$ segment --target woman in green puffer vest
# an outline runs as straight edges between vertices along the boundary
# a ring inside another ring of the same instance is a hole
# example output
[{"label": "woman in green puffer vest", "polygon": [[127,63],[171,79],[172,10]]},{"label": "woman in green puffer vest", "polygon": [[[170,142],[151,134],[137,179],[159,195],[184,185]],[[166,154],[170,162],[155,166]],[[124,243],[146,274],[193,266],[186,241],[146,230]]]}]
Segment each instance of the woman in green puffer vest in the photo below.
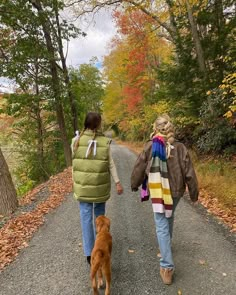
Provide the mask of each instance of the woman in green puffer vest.
[{"label": "woman in green puffer vest", "polygon": [[116,189],[118,194],[122,194],[123,190],[119,180],[114,162],[111,155],[110,146],[111,140],[106,137],[99,131],[101,128],[101,115],[90,111],[85,118],[84,129],[81,133],[80,137],[77,137],[72,140],[73,168],[73,186],[75,199],[79,201],[80,216],[83,240],[83,245],[84,253],[87,258],[88,263],[90,264],[90,259],[95,240],[95,233],[94,220],[101,215],[105,215],[105,203],[110,197],[111,183],[110,176],[111,174],[116,184]]}]

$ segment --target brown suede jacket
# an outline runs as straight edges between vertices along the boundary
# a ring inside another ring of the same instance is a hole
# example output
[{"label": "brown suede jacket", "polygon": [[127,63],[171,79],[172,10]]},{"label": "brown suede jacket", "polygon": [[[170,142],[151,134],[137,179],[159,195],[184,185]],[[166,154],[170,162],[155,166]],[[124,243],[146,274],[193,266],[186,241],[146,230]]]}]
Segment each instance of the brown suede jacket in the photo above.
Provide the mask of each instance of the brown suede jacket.
[{"label": "brown suede jacket", "polygon": [[[169,181],[172,197],[182,197],[186,189],[186,185],[187,185],[190,197],[192,201],[197,201],[199,192],[197,179],[195,171],[187,149],[183,143],[176,141],[172,145],[175,147],[171,151],[170,157],[168,158],[167,163],[169,177]],[[152,142],[151,140],[146,143],[143,151],[138,157],[135,163],[131,177],[131,190],[137,190],[144,180],[149,174],[151,164],[152,152]]]}]

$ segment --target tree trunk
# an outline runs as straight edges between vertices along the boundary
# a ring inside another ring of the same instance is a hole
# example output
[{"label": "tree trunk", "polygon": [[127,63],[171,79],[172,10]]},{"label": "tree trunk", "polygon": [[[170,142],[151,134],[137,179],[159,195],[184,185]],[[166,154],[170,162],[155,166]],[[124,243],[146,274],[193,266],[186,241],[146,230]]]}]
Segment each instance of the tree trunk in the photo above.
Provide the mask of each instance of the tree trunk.
[{"label": "tree trunk", "polygon": [[[224,40],[225,36],[226,38],[225,30],[225,26],[223,2],[220,0],[216,1],[215,2],[215,10],[216,20],[217,34],[219,39]],[[220,84],[222,81],[224,77],[224,64],[223,60],[217,61],[218,65],[219,73],[219,78],[218,83]],[[219,46],[217,50],[219,55],[222,56],[228,55],[227,54],[226,50],[227,46],[224,42],[219,42]]]},{"label": "tree trunk", "polygon": [[192,34],[192,36],[196,52],[197,56],[198,63],[200,71],[206,76],[206,67],[205,62],[204,55],[198,32],[197,29],[197,28],[193,15],[192,9],[188,0],[185,0],[186,4],[188,16],[189,21]]},{"label": "tree trunk", "polygon": [[36,109],[37,127],[37,148],[38,162],[40,166],[42,172],[40,174],[40,181],[42,181],[46,180],[48,176],[45,170],[44,152],[44,148],[43,131],[43,125],[41,116],[41,112],[39,103],[37,103]]},{"label": "tree trunk", "polygon": [[58,9],[56,3],[55,8],[55,12],[57,27],[57,36],[58,48],[63,70],[64,81],[67,87],[67,91],[70,104],[72,119],[72,125],[75,135],[75,131],[78,130],[78,113],[75,100],[73,94],[71,90],[71,85],[69,77],[68,68],[67,70],[66,59],[63,50],[62,38],[61,34],[61,30],[60,26]]},{"label": "tree trunk", "polygon": [[180,34],[176,24],[175,16],[173,12],[173,1],[171,0],[166,0],[166,2],[168,6],[168,10],[170,17],[170,25],[171,29],[174,33],[175,37],[174,39],[174,43],[176,47],[177,57],[177,61],[180,62],[180,58],[179,58],[183,52],[184,51],[182,43]]},{"label": "tree trunk", "polygon": [[56,110],[58,125],[59,123],[59,128],[61,132],[62,142],[63,140],[64,153],[67,166],[68,167],[72,165],[72,158],[70,145],[68,142],[68,140],[66,132],[65,125],[64,114],[62,106],[60,102],[56,101]]},{"label": "tree trunk", "polygon": [[[35,103],[35,109],[37,121],[37,149],[38,161],[41,168],[43,170],[41,174],[40,175],[40,181],[42,181],[46,179],[46,176],[49,176],[45,173],[44,162],[44,148],[43,129],[43,124],[42,120],[41,115],[40,103],[38,99],[37,100]],[[36,62],[35,77],[35,94],[37,95],[37,99],[38,98],[40,94],[39,90],[38,79],[38,70],[39,68],[38,61]]]},{"label": "tree trunk", "polygon": [[6,215],[10,214],[17,208],[18,204],[17,194],[9,171],[8,166],[2,153],[1,149],[0,148],[0,214],[2,215]]},{"label": "tree trunk", "polygon": [[47,18],[44,13],[45,13],[41,4],[41,1],[37,0],[31,0],[32,5],[37,9],[41,23],[44,35],[46,42],[47,49],[50,57],[49,56],[50,69],[52,80],[52,87],[54,95],[56,108],[57,120],[59,127],[63,144],[64,153],[67,167],[71,166],[72,162],[70,145],[68,141],[66,130],[64,115],[63,108],[61,103],[60,92],[60,86],[58,73],[56,59],[56,55],[52,40],[50,33],[50,24]]}]

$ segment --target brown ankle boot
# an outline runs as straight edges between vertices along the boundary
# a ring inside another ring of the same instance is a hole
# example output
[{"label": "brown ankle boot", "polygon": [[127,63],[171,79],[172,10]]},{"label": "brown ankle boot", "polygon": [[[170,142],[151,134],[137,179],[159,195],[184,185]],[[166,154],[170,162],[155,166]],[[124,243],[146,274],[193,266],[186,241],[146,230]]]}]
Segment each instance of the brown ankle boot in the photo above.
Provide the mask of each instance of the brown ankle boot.
[{"label": "brown ankle boot", "polygon": [[164,268],[160,267],[160,274],[162,279],[164,283],[164,284],[168,285],[172,284],[172,279],[174,271],[174,269],[166,268]]}]

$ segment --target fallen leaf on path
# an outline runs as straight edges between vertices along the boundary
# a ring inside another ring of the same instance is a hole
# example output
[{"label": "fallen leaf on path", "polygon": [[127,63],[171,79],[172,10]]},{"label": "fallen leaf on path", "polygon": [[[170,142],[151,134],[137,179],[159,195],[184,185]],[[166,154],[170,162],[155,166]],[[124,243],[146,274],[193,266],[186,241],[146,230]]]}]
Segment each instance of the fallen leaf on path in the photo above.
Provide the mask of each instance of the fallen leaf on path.
[{"label": "fallen leaf on path", "polygon": [[206,263],[206,261],[201,259],[200,258],[199,262],[201,265],[205,265]]},{"label": "fallen leaf on path", "polygon": [[182,295],[182,291],[180,290],[178,290],[177,294],[180,295]]},{"label": "fallen leaf on path", "polygon": [[129,249],[128,252],[130,253],[134,253],[136,251]]},{"label": "fallen leaf on path", "polygon": [[199,198],[200,203],[206,208],[209,214],[213,214],[219,218],[219,221],[222,221],[230,227],[230,232],[234,233],[235,231],[236,233],[236,212],[235,208],[229,209],[225,208],[220,202],[217,198],[212,198],[212,197],[205,189],[201,189],[200,193]]},{"label": "fallen leaf on path", "polygon": [[222,273],[223,276],[227,276],[227,274],[226,273]]},{"label": "fallen leaf on path", "polygon": [[59,206],[65,198],[68,193],[72,192],[72,172],[71,167],[52,177],[45,183],[35,188],[24,197],[20,201],[20,205],[22,206],[31,202],[36,199],[36,194],[46,187],[49,191],[48,198],[37,205],[35,209],[30,212],[21,212],[21,214],[16,217],[12,217],[0,230],[0,270],[4,268],[8,264],[13,261],[18,254],[21,249],[27,247],[29,239],[33,234],[44,222],[44,215],[48,213],[53,209]]}]

